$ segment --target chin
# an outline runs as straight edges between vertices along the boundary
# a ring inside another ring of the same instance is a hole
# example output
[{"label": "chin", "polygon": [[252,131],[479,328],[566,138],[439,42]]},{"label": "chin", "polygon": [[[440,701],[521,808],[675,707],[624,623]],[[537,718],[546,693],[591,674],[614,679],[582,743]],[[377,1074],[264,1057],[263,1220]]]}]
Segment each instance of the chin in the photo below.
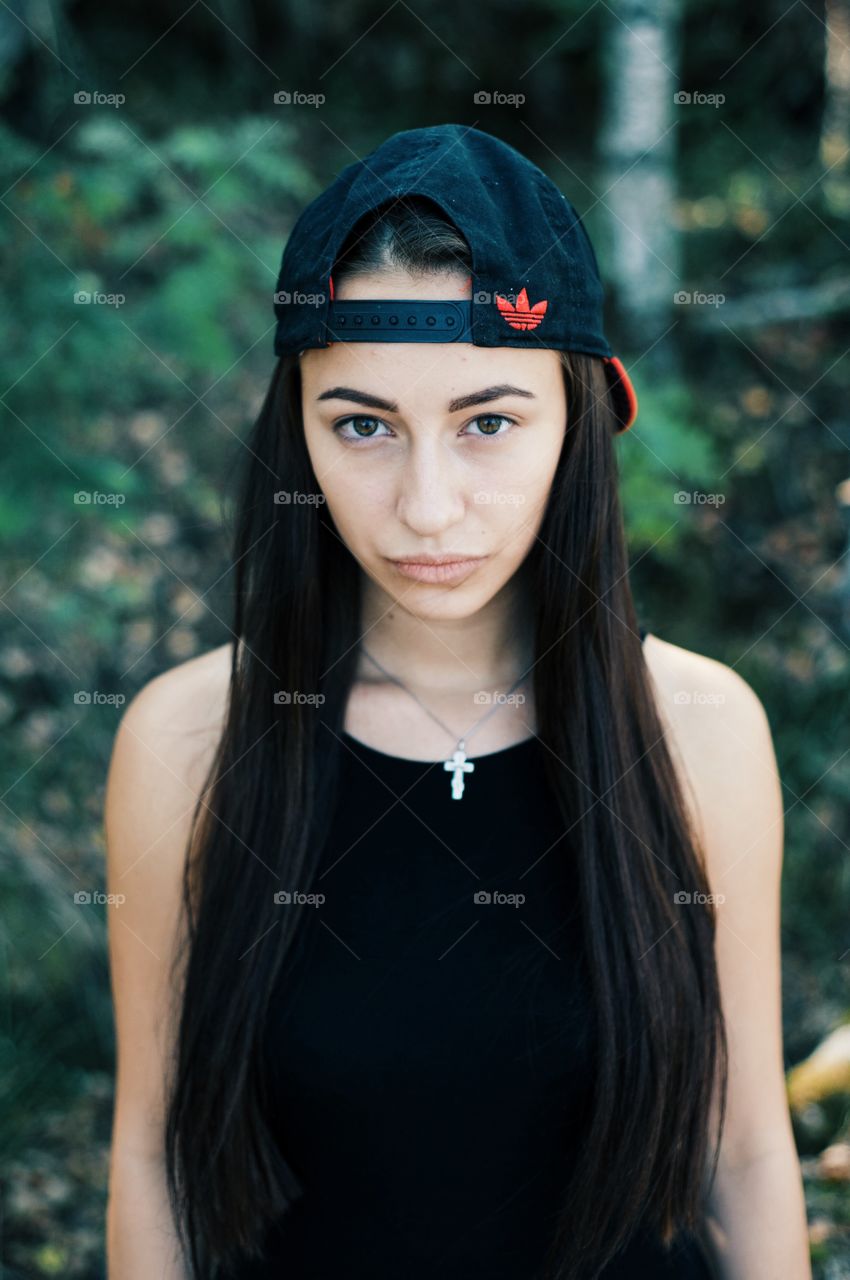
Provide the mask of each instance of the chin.
[{"label": "chin", "polygon": [[480,584],[474,589],[462,583],[455,587],[437,586],[430,584],[412,584],[411,590],[399,592],[395,586],[391,591],[386,583],[381,583],[383,589],[394,602],[410,616],[431,622],[448,621],[457,621],[473,616],[491,600],[498,589],[482,591]]}]

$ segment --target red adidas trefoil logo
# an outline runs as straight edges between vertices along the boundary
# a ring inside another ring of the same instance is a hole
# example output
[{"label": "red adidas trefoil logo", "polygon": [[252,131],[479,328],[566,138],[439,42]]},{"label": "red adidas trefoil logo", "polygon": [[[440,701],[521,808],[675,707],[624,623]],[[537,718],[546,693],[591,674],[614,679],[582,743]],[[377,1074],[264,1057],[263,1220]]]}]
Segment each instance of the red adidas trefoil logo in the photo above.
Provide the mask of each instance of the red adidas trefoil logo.
[{"label": "red adidas trefoil logo", "polygon": [[506,298],[498,294],[495,295],[495,300],[501,314],[508,324],[512,327],[519,330],[530,330],[536,328],[541,322],[547,310],[549,300],[542,300],[529,307],[527,292],[524,287],[516,297],[516,307]]}]

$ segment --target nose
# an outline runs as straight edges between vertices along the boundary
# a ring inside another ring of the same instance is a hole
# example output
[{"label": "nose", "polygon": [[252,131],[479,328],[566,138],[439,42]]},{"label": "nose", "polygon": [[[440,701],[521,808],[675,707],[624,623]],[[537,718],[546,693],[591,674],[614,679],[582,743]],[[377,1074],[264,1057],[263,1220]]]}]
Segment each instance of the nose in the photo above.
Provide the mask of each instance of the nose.
[{"label": "nose", "polygon": [[406,452],[398,478],[396,517],[421,537],[436,536],[462,521],[466,506],[463,484],[462,464],[436,433],[429,432],[419,437]]}]

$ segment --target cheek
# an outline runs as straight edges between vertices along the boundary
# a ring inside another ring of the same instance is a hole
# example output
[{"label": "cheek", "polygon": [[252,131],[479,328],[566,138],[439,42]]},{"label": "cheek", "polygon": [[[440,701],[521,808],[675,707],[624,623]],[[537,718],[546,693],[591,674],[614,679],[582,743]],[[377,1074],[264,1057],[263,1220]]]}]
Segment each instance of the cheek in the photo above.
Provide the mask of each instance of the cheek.
[{"label": "cheek", "polygon": [[514,565],[520,563],[531,548],[543,521],[560,455],[561,442],[553,438],[544,444],[513,459],[503,478],[498,480],[494,476],[491,494],[484,494],[484,504],[478,509],[482,514],[482,521],[504,549],[502,564]]},{"label": "cheek", "polygon": [[325,504],[338,525],[356,525],[368,521],[370,512],[374,513],[382,501],[382,489],[377,472],[356,465],[357,460],[352,459],[347,451],[342,450],[336,437],[328,429],[311,424],[305,430],[305,443],[318,486],[325,498]]},{"label": "cheek", "polygon": [[536,495],[516,493],[513,501],[505,503],[496,516],[489,523],[489,534],[501,550],[498,560],[499,572],[503,574],[512,572],[524,559],[533,544],[542,519],[544,500]]},{"label": "cheek", "polygon": [[336,454],[327,465],[324,474],[316,473],[320,488],[325,498],[324,507],[344,541],[360,558],[369,557],[369,547],[379,540],[386,522],[391,517],[391,506],[386,485],[376,475],[349,465]]},{"label": "cheek", "polygon": [[545,507],[560,457],[561,439],[541,433],[522,441],[522,447],[507,451],[502,457],[493,459],[492,464],[481,468],[477,477],[475,500],[483,510],[491,510],[500,524],[521,523],[533,518],[535,512]]},{"label": "cheek", "polygon": [[323,475],[316,474],[328,503],[348,512],[355,518],[359,515],[364,520],[368,520],[370,513],[384,512],[390,508],[393,489],[388,477],[382,475],[379,469],[353,466],[337,454],[327,467]]}]

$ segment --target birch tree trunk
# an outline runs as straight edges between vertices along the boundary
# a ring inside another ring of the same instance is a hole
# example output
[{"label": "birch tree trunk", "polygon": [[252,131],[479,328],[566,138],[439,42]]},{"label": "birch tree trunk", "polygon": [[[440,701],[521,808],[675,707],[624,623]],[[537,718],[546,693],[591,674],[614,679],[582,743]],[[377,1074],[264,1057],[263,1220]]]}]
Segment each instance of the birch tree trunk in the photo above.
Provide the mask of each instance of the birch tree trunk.
[{"label": "birch tree trunk", "polygon": [[847,0],[825,0],[825,74],[824,78],[825,98],[820,139],[820,159],[826,169],[836,164],[836,172],[841,173],[847,169],[848,139],[850,135],[850,5]]},{"label": "birch tree trunk", "polygon": [[675,192],[675,113],[684,109],[673,102],[678,86],[678,0],[636,0],[609,11],[602,46],[603,108],[599,147],[599,196],[606,211],[607,277],[616,293],[618,326],[628,347],[645,358],[641,370],[674,371],[676,360],[675,332],[658,341],[675,319],[673,296],[681,288],[679,242],[672,215]]}]

